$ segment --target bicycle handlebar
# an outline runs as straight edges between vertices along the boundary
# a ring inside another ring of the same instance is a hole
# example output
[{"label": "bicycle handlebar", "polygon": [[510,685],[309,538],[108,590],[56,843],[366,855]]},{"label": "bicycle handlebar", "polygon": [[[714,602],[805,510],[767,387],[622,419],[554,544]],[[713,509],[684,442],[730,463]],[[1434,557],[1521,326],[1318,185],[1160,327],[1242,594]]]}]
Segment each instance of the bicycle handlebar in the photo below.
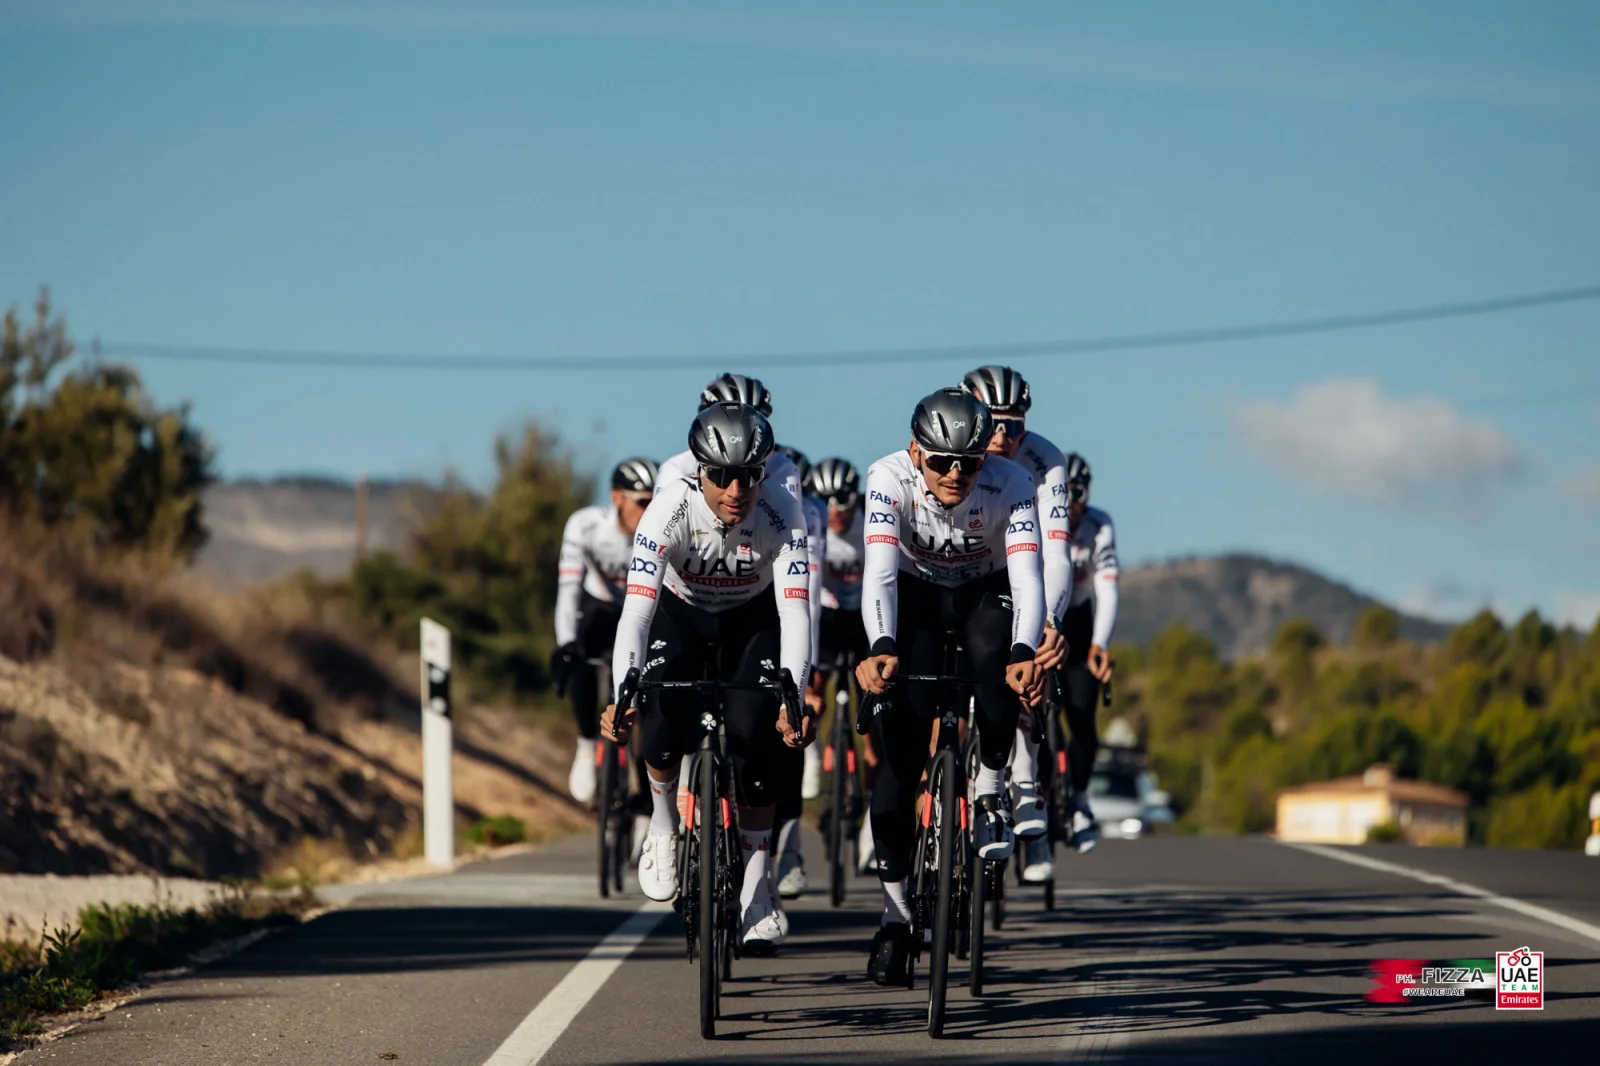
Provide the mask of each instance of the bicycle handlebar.
[{"label": "bicycle handlebar", "polygon": [[1008,687],[1008,682],[1003,679],[999,681],[975,678],[951,674],[899,674],[887,679],[887,689],[883,694],[864,693],[855,723],[855,730],[858,735],[867,735],[870,731],[872,721],[882,709],[893,705],[888,699],[899,682],[925,683],[949,683],[961,685],[975,685]]},{"label": "bicycle handlebar", "polygon": [[714,693],[725,690],[757,690],[774,692],[788,711],[791,726],[798,733],[810,711],[801,697],[790,670],[786,667],[781,669],[779,682],[755,682],[708,679],[676,681],[643,681],[638,667],[630,667],[617,694],[616,706],[620,711],[632,707],[642,692],[672,690]]}]

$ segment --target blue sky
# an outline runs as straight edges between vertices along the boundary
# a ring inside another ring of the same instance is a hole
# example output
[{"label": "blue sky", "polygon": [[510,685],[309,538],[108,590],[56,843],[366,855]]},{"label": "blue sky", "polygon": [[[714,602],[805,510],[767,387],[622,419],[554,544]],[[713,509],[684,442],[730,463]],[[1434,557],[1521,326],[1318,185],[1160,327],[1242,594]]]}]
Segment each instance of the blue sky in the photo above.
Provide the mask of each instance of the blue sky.
[{"label": "blue sky", "polygon": [[[229,477],[292,471],[490,477],[492,435],[533,417],[554,425],[596,470],[627,454],[678,451],[700,385],[719,369],[606,371],[607,356],[955,345],[1138,332],[1434,303],[1600,283],[1600,8],[1592,4],[1047,4],[721,5],[98,2],[11,0],[0,7],[1,300],[25,303],[47,282],[81,340],[382,352],[584,357],[595,369],[554,373],[297,369],[134,360],[160,402],[192,401]],[[1485,602],[1510,615],[1532,606],[1587,625],[1600,610],[1600,302],[1377,330],[1103,355],[1017,359],[1036,394],[1034,428],[1089,457],[1128,560],[1246,548],[1307,564],[1406,606],[1453,618]],[[910,405],[972,362],[956,356],[913,366],[769,370],[778,434],[816,456],[838,452],[865,463],[903,443]]]}]

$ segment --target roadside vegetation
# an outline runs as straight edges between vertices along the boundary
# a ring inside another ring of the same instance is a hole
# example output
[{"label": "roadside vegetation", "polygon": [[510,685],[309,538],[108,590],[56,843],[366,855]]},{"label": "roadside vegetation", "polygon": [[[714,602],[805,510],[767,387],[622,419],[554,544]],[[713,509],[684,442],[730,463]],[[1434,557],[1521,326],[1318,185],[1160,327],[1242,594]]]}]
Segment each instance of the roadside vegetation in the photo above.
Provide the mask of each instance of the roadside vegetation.
[{"label": "roadside vegetation", "polygon": [[0,943],[0,1052],[26,1047],[31,1038],[43,1032],[50,1016],[84,1009],[128,986],[143,975],[182,966],[196,953],[215,944],[262,930],[294,924],[316,903],[311,895],[256,896],[237,886],[230,894],[204,907],[95,905],[82,908],[75,928],[49,930],[36,943]]},{"label": "roadside vegetation", "polygon": [[1181,828],[1204,833],[1258,833],[1273,826],[1277,788],[1359,773],[1374,762],[1392,762],[1398,774],[1457,788],[1469,795],[1469,843],[1526,848],[1579,848],[1586,834],[1588,798],[1600,785],[1600,630],[1558,629],[1531,612],[1509,626],[1487,611],[1456,627],[1440,646],[1400,642],[1394,612],[1374,606],[1359,620],[1351,647],[1333,647],[1303,619],[1282,625],[1267,656],[1234,663],[1221,661],[1210,641],[1184,626],[1169,627],[1147,649],[1117,648],[1116,705],[1100,715],[1126,715],[1146,739],[1157,773],[1173,797]]}]

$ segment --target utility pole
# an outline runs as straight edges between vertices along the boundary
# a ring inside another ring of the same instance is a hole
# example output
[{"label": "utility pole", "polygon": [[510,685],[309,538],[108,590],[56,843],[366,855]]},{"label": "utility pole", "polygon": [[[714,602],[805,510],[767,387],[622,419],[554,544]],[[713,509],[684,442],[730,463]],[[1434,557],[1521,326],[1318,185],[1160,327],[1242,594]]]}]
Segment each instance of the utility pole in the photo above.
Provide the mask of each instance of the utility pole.
[{"label": "utility pole", "polygon": [[355,486],[355,558],[359,561],[366,556],[368,536],[368,483],[366,475],[363,473],[358,475]]}]

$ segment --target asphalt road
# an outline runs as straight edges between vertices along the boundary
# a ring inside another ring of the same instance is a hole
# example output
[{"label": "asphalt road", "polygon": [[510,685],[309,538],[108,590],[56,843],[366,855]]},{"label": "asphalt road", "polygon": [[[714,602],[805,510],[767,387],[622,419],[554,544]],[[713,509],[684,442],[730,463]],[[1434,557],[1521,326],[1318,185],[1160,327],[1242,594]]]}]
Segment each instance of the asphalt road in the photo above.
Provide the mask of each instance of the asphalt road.
[{"label": "asphalt road", "polygon": [[[879,907],[874,881],[856,879],[848,906],[835,912],[814,892],[791,906],[792,937],[775,959],[741,961],[725,994],[718,1040],[698,1038],[695,970],[685,961],[680,921],[669,912],[564,1028],[540,1061],[546,1064],[693,1062],[977,1062],[1383,1063],[1468,1055],[1553,1063],[1600,1060],[1600,938],[1441,887],[1263,840],[1160,837],[1135,842],[1107,841],[1088,856],[1061,855],[1058,911],[1043,913],[1036,890],[1010,889],[1010,923],[992,939],[987,993],[980,1001],[953,989],[946,1040],[925,1035],[925,980],[914,991],[881,989],[864,978],[865,952]],[[641,906],[636,887],[622,901],[601,902],[594,891],[587,837],[439,876],[366,890],[342,908],[190,975],[158,986],[124,1007],[18,1059],[21,1064],[205,1066],[264,1063],[480,1066],[590,951]],[[1547,953],[1546,1009],[1513,1014],[1476,1002],[1369,1003],[1369,962],[1383,958],[1444,959],[1487,956],[1525,944]],[[1369,847],[1343,850],[1446,876],[1590,923],[1600,923],[1600,861],[1580,855]]]}]

